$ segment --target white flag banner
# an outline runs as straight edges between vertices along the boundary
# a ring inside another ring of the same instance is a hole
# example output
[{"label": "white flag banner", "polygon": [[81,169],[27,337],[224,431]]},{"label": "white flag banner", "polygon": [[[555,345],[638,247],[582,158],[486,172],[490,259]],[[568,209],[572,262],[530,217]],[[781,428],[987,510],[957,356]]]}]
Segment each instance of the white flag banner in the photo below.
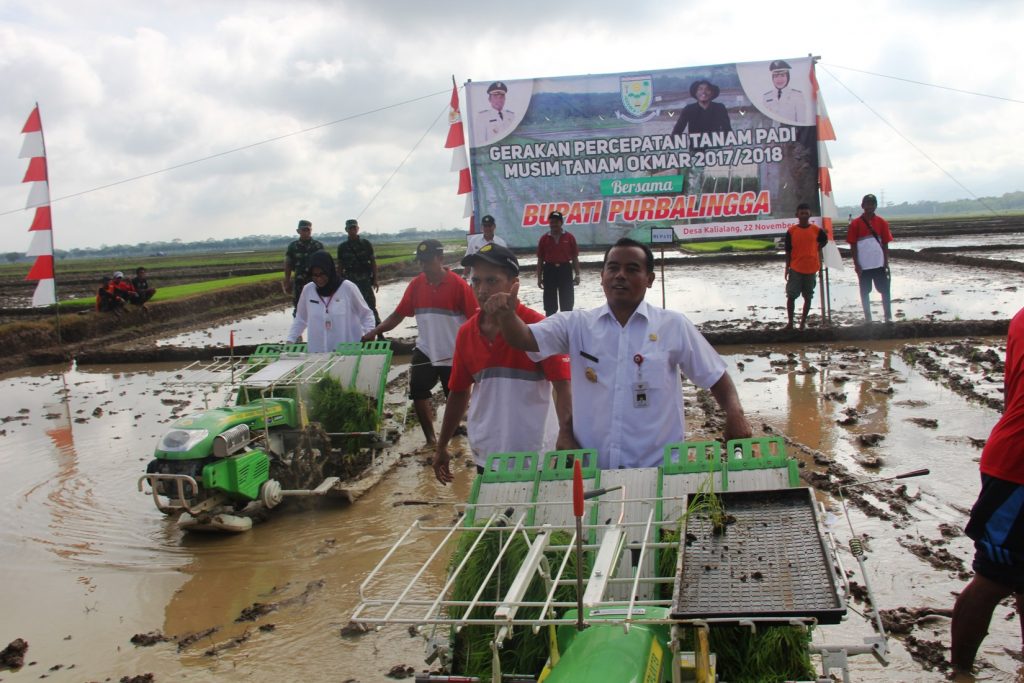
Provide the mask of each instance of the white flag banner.
[{"label": "white flag banner", "polygon": [[56,303],[55,288],[55,281],[51,278],[47,278],[39,281],[33,295],[32,304],[33,307],[52,305]]},{"label": "white flag banner", "polygon": [[831,270],[842,270],[844,266],[841,255],[835,241],[830,240],[823,249],[823,262],[825,266]]},{"label": "white flag banner", "polygon": [[838,219],[838,210],[832,193],[822,193],[822,216],[834,219]]},{"label": "white flag banner", "polygon": [[32,232],[32,239],[26,255],[30,256],[51,255],[52,232],[49,230],[36,230]]},{"label": "white flag banner", "polygon": [[42,181],[38,182],[33,182],[28,197],[26,205],[26,209],[47,205],[49,201],[47,182]]},{"label": "white flag banner", "polygon": [[819,168],[832,168],[830,157],[828,153],[826,144],[826,142],[818,140]]},{"label": "white flag banner", "polygon": [[460,146],[452,149],[452,157],[449,171],[456,172],[469,168],[468,156],[464,146]]},{"label": "white flag banner", "polygon": [[41,131],[25,133],[21,150],[17,158],[25,158],[44,157],[44,151],[43,140]]},{"label": "white flag banner", "polygon": [[473,215],[473,204],[472,200],[473,196],[470,192],[465,195],[465,202],[463,218],[467,218]]}]

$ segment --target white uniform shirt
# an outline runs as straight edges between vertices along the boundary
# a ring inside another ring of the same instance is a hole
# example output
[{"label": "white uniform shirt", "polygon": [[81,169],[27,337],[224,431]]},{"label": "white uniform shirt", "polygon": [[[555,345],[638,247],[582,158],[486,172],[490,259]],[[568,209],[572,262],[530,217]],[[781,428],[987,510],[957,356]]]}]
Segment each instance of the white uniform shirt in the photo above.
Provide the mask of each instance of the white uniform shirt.
[{"label": "white uniform shirt", "polygon": [[[680,370],[697,386],[709,388],[725,374],[725,363],[690,321],[680,313],[656,308],[642,301],[624,327],[620,325],[606,304],[596,309],[562,312],[530,326],[540,351],[529,355],[536,360],[553,354],[568,353],[570,357],[574,435],[582,448],[596,448],[600,468],[653,467],[662,464],[664,445],[684,440],[685,428]],[[639,407],[635,404],[638,383],[642,382],[647,405]],[[639,353],[643,362],[638,365],[633,359]]]},{"label": "white uniform shirt", "polygon": [[787,87],[782,89],[780,94],[779,90],[774,88],[763,95],[763,99],[766,109],[774,114],[780,119],[787,123],[792,123],[802,125],[807,125],[811,123],[807,100],[801,91]]},{"label": "white uniform shirt", "polygon": [[[484,245],[494,243],[507,248],[507,243],[503,238],[497,235],[490,241],[487,240],[483,233],[476,233],[468,236],[467,241],[467,248],[465,256],[468,256],[477,253]],[[470,268],[467,275],[467,279],[472,277],[472,269]]]},{"label": "white uniform shirt", "polygon": [[325,298],[318,295],[315,282],[307,283],[300,294],[294,319],[287,336],[287,341],[294,341],[308,327],[307,348],[309,352],[332,352],[337,344],[345,342],[358,342],[363,335],[374,328],[375,322],[372,310],[366,304],[358,288],[350,281],[344,280],[332,296]]},{"label": "white uniform shirt", "polygon": [[516,117],[515,113],[506,109],[499,111],[489,107],[477,113],[474,120],[474,136],[479,142],[484,144],[494,142],[503,138],[507,132],[516,126]]}]

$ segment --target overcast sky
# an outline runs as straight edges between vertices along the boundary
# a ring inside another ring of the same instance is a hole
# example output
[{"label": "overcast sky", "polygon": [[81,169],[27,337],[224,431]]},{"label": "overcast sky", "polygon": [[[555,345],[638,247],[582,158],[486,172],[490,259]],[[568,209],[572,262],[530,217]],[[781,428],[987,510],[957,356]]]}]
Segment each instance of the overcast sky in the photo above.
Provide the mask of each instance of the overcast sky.
[{"label": "overcast sky", "polygon": [[[29,244],[28,186],[21,184],[27,161],[18,159],[22,125],[37,100],[41,106],[53,196],[70,195],[337,120],[342,122],[53,204],[57,248],[260,234],[292,235],[298,218],[312,220],[315,232],[341,231],[346,218],[358,216],[364,230],[390,232],[408,228],[466,227],[448,151],[443,149],[452,74],[458,82],[646,70],[820,54],[819,81],[839,140],[829,145],[837,203],[854,205],[865,192],[884,193],[884,203],[994,195],[1024,188],[1024,71],[1024,3],[991,1],[747,2],[695,3],[521,0],[493,3],[409,0],[260,2],[199,0],[0,0],[0,251],[25,251]],[[1015,99],[1007,102],[858,73],[850,68]],[[879,119],[880,115],[952,176],[954,181]],[[381,187],[408,154],[408,159],[386,187]]]}]

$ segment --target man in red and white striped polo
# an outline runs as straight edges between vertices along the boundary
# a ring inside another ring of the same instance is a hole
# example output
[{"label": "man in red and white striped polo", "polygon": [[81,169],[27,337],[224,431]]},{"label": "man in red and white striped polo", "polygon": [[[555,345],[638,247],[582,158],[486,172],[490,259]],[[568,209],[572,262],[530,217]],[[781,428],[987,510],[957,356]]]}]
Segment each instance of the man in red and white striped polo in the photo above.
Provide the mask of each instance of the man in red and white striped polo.
[{"label": "man in red and white striped polo", "polygon": [[[557,447],[561,426],[566,425],[565,434],[571,439],[570,363],[566,355],[551,356],[539,362],[532,361],[525,352],[510,347],[501,334],[497,322],[482,311],[483,303],[495,292],[509,293],[518,282],[519,266],[515,255],[507,248],[491,243],[463,259],[461,264],[472,268],[472,284],[481,310],[460,327],[457,335],[448,397],[433,464],[436,477],[443,484],[453,480],[447,446],[468,406],[467,424],[469,441],[477,471],[482,472],[489,454],[505,452],[537,452],[542,454]],[[520,304],[514,313],[527,324],[541,320],[544,316]]]}]

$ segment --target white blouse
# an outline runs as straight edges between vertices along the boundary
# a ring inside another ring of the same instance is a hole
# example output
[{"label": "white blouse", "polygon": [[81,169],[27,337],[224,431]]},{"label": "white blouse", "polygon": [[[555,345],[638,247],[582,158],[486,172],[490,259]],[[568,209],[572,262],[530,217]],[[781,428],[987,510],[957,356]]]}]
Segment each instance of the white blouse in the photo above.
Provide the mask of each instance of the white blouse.
[{"label": "white blouse", "polygon": [[293,322],[288,332],[286,341],[293,342],[308,328],[307,347],[308,352],[331,352],[339,343],[360,341],[362,336],[374,328],[375,322],[372,310],[366,304],[358,288],[350,281],[344,280],[332,296],[324,298],[319,295],[314,282],[307,283],[300,294]]}]

